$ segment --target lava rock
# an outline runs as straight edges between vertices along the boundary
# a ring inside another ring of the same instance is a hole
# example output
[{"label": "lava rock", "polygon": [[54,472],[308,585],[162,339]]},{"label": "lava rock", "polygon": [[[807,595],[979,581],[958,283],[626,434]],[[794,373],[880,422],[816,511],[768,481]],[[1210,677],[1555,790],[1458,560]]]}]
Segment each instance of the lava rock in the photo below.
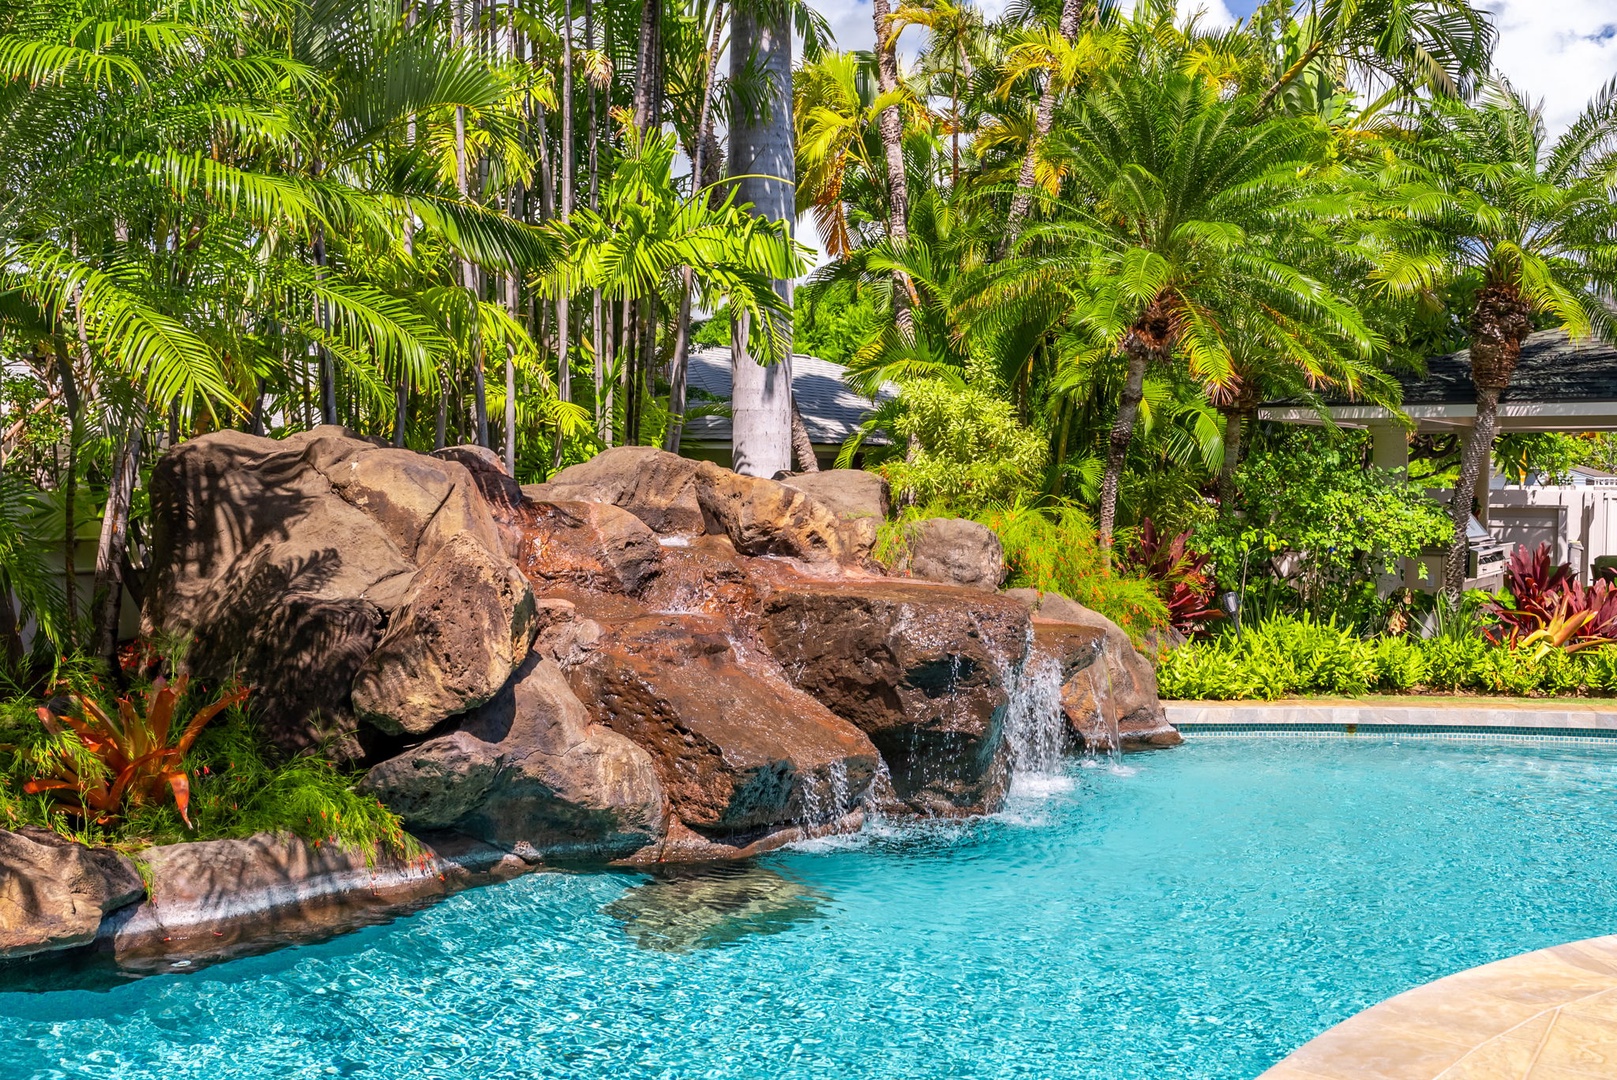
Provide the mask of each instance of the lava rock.
[{"label": "lava rock", "polygon": [[564,587],[636,596],[659,572],[662,552],[655,533],[636,516],[610,503],[526,500],[512,521],[522,535],[513,554],[536,590],[542,592]]},{"label": "lava rock", "polygon": [[876,473],[855,469],[832,469],[809,473],[791,474],[781,478],[780,483],[814,498],[829,509],[842,523],[845,546],[855,558],[862,559],[870,555],[876,544],[880,528],[890,512],[890,488],[885,478]]},{"label": "lava rock", "polygon": [[974,521],[952,518],[928,518],[915,523],[906,529],[904,556],[895,570],[914,578],[992,592],[997,590],[1005,575],[1005,561],[1001,542],[993,531]]},{"label": "lava rock", "polygon": [[694,536],[704,532],[703,514],[696,497],[695,476],[698,462],[652,447],[632,446],[607,449],[590,460],[558,471],[546,484],[525,487],[526,495],[538,501],[581,501],[613,504],[631,512],[658,534]]},{"label": "lava rock", "polygon": [[527,654],[537,628],[533,593],[525,577],[502,554],[497,556],[465,534],[451,539],[420,572],[406,601],[393,618],[385,635],[361,666],[353,682],[352,700],[358,716],[389,733],[424,734],[449,717],[492,699]]},{"label": "lava rock", "polygon": [[774,555],[797,557],[807,562],[854,561],[859,556],[846,545],[841,521],[825,504],[799,490],[772,480],[735,473],[710,462],[700,462],[695,474],[696,493],[709,534],[727,536],[738,553],[751,556]]}]

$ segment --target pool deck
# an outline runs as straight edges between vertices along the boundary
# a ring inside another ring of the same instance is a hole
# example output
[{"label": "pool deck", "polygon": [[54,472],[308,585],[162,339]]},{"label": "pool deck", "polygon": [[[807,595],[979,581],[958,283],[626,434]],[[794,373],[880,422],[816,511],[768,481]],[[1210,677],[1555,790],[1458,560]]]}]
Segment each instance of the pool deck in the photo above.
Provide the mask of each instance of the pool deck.
[{"label": "pool deck", "polygon": [[1258,1080],[1610,1080],[1617,1075],[1617,935],[1571,943],[1520,955],[1462,972],[1406,992],[1362,1012],[1322,1034],[1262,1075]]},{"label": "pool deck", "polygon": [[1427,698],[1404,696],[1286,699],[1268,702],[1164,701],[1168,720],[1187,734],[1230,734],[1274,732],[1364,734],[1535,734],[1543,736],[1617,738],[1617,699],[1519,699],[1480,697]]}]

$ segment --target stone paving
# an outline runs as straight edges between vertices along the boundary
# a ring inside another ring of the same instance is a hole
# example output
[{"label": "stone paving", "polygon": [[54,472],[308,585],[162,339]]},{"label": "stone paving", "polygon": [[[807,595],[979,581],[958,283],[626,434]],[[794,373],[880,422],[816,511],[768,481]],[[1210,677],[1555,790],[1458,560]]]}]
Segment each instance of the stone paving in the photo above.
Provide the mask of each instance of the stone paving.
[{"label": "stone paving", "polygon": [[1617,935],[1556,946],[1465,971],[1407,992],[1371,1008],[1329,1030],[1262,1075],[1258,1080],[1612,1080],[1617,1077]]}]

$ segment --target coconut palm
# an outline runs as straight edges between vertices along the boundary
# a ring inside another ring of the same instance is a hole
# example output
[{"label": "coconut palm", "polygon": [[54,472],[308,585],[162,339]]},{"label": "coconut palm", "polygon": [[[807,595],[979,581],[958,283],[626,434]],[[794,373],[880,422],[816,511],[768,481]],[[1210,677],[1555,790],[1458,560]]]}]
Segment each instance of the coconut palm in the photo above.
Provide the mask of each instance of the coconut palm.
[{"label": "coconut palm", "polygon": [[1492,84],[1477,105],[1435,100],[1419,120],[1419,141],[1407,159],[1388,172],[1379,235],[1386,250],[1374,278],[1385,289],[1439,302],[1445,290],[1457,289],[1470,300],[1465,316],[1477,417],[1463,440],[1459,475],[1450,507],[1455,530],[1444,568],[1444,589],[1456,595],[1463,584],[1467,558],[1465,532],[1487,456],[1492,451],[1500,397],[1510,384],[1525,339],[1540,319],[1558,323],[1574,336],[1614,334],[1611,300],[1617,285],[1617,262],[1611,246],[1617,227],[1612,191],[1617,178],[1617,80],[1607,84],[1564,135],[1549,144],[1539,110],[1504,81]]}]

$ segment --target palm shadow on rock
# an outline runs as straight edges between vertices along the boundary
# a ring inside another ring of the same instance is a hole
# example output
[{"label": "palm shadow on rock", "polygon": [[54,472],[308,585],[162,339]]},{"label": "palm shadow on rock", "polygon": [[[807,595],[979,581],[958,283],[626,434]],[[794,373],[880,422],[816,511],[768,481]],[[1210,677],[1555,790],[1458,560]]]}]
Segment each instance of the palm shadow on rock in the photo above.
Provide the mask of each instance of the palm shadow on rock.
[{"label": "palm shadow on rock", "polygon": [[602,911],[622,923],[625,933],[643,950],[679,953],[730,946],[749,936],[775,934],[824,918],[831,897],[773,870],[749,863],[725,863],[657,869],[654,880],[632,888]]}]

